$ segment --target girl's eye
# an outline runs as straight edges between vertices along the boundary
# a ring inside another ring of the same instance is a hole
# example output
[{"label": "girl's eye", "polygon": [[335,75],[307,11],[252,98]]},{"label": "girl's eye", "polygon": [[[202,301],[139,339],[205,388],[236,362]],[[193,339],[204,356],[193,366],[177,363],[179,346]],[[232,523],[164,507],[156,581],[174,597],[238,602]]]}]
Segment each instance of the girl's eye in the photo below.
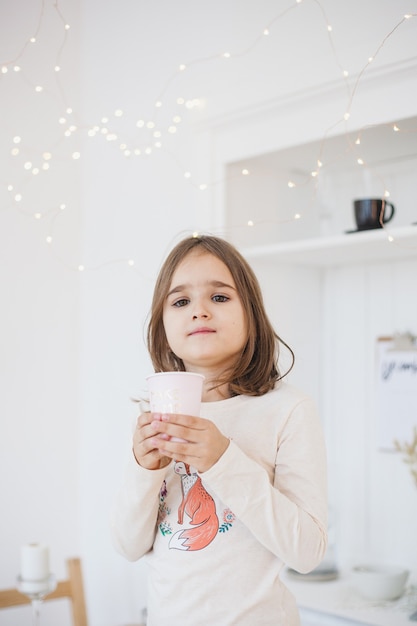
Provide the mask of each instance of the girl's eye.
[{"label": "girl's eye", "polygon": [[226,302],[230,299],[228,297],[224,295],[219,295],[219,294],[212,297],[213,301],[218,302]]},{"label": "girl's eye", "polygon": [[181,298],[173,303],[173,306],[178,307],[182,307],[188,304],[189,300],[185,298]]}]

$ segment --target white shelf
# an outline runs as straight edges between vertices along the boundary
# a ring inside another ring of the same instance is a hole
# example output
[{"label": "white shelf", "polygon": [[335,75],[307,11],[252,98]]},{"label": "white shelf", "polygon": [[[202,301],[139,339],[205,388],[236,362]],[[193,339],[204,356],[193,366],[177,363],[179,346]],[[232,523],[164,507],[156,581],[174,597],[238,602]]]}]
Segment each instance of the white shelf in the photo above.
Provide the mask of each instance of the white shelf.
[{"label": "white shelf", "polygon": [[261,259],[270,260],[275,259],[281,263],[297,265],[321,267],[330,267],[382,261],[387,262],[412,258],[417,258],[417,225],[403,227],[378,229],[333,236],[290,241],[248,248],[242,250],[243,255],[249,260]]},{"label": "white shelf", "polygon": [[294,595],[301,610],[306,609],[306,617],[311,616],[322,617],[322,621],[312,622],[319,624],[337,624],[344,625],[353,624],[367,626],[410,626],[414,623],[409,620],[409,616],[414,610],[415,603],[417,599],[414,583],[410,585],[402,598],[392,601],[373,601],[362,598],[353,588],[349,572],[341,574],[339,578],[331,581],[297,580],[292,579],[286,572],[283,576],[283,581]]}]

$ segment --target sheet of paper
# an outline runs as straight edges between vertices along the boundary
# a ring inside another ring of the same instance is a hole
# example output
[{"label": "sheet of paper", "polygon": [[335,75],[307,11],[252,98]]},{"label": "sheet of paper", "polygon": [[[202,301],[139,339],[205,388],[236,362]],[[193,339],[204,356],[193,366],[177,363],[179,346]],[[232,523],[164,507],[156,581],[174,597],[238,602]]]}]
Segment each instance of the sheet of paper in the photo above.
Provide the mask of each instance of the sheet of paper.
[{"label": "sheet of paper", "polygon": [[400,350],[396,349],[394,341],[380,340],[377,342],[376,397],[375,402],[377,425],[378,447],[387,450],[395,450],[394,439],[402,443],[411,439],[413,435],[413,430],[417,423],[417,349]]}]

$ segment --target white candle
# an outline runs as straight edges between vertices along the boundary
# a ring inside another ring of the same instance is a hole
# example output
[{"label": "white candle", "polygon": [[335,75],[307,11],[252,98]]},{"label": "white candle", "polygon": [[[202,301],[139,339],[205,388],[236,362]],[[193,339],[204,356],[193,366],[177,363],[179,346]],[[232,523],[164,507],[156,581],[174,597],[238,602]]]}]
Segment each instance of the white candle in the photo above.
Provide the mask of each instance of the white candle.
[{"label": "white candle", "polygon": [[34,581],[45,580],[50,576],[49,563],[49,552],[46,546],[34,543],[32,544],[28,544],[21,547],[21,568],[20,575],[22,580],[29,581]]}]

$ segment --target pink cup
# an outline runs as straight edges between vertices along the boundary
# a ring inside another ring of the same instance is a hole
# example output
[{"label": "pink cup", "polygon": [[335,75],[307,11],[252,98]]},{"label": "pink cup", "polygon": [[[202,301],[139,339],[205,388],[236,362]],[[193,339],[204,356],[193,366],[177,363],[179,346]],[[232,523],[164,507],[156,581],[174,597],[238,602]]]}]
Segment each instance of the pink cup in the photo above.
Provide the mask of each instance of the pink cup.
[{"label": "pink cup", "polygon": [[189,372],[162,372],[151,375],[146,378],[148,384],[150,408],[152,413],[174,413],[198,416],[200,412],[200,409],[204,376],[200,374]]}]

